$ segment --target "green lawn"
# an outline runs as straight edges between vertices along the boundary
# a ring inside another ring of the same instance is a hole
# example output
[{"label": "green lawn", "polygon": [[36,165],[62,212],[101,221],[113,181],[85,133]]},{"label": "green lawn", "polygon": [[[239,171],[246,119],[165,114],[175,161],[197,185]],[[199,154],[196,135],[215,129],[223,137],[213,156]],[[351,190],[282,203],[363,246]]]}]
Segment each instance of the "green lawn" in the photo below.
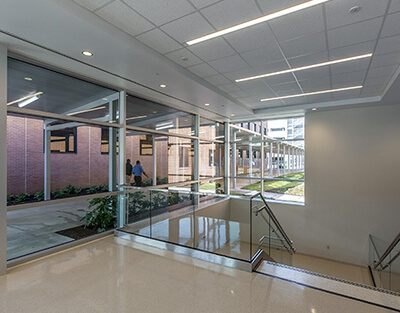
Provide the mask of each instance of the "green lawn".
[{"label": "green lawn", "polygon": [[[281,181],[265,179],[264,182],[264,191],[269,192],[282,194],[286,194],[300,196],[304,196],[304,182],[290,181]],[[296,179],[304,179],[304,173],[292,173],[277,177],[277,178]],[[261,183],[250,184],[240,189],[259,191],[261,187]]]}]

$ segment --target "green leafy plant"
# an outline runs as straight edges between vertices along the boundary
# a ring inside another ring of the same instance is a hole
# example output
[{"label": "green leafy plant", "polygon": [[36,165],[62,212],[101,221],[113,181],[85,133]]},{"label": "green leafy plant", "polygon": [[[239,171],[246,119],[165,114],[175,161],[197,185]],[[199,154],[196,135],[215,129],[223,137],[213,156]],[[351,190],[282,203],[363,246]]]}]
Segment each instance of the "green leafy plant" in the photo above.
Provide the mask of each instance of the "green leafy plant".
[{"label": "green leafy plant", "polygon": [[88,209],[90,209],[83,218],[81,219],[85,221],[85,226],[94,229],[99,233],[116,226],[117,202],[117,196],[105,196],[107,197],[96,198],[92,199],[89,203]]},{"label": "green leafy plant", "polygon": [[7,195],[7,205],[12,205],[16,197],[15,195]]},{"label": "green leafy plant", "polygon": [[25,193],[23,194],[22,194],[15,196],[15,199],[14,199],[12,204],[19,204],[25,202],[29,199],[30,195],[31,194]]},{"label": "green leafy plant", "polygon": [[106,192],[109,191],[109,185],[108,184],[104,184],[100,186],[102,192]]},{"label": "green leafy plant", "polygon": [[38,191],[40,192],[36,192],[34,195],[34,199],[37,201],[44,201],[44,191]]},{"label": "green leafy plant", "polygon": [[92,186],[89,188],[88,188],[86,192],[89,194],[97,193],[100,192],[101,188],[101,186],[95,185],[93,186]]},{"label": "green leafy plant", "polygon": [[75,189],[74,194],[77,195],[79,195],[82,191],[82,187],[78,187],[76,188]]},{"label": "green leafy plant", "polygon": [[70,184],[69,183],[65,189],[64,188],[65,192],[66,193],[71,195],[76,193],[76,188],[72,185]]},{"label": "green leafy plant", "polygon": [[59,189],[61,190],[58,190],[51,192],[51,197],[55,199],[58,198],[63,198],[65,195],[65,190],[63,189]]}]

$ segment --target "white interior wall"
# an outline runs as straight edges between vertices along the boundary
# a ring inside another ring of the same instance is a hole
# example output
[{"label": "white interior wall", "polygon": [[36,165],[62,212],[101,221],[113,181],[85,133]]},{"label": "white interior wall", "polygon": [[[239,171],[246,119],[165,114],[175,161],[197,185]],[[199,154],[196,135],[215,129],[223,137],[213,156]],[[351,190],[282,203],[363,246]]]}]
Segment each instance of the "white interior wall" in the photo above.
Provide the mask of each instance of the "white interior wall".
[{"label": "white interior wall", "polygon": [[306,117],[306,167],[305,206],[272,203],[271,207],[297,248],[299,252],[355,264],[367,265],[369,260],[369,234],[388,241],[392,241],[400,229],[400,209],[398,200],[400,183],[400,106],[383,106],[308,113]]}]

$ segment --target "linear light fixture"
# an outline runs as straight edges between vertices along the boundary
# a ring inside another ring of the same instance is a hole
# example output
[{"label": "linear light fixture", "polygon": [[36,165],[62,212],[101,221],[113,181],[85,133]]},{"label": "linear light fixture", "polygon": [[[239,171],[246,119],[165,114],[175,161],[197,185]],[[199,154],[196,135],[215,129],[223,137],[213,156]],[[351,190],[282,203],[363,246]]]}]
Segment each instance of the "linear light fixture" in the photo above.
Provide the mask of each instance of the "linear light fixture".
[{"label": "linear light fixture", "polygon": [[143,115],[141,116],[137,116],[126,118],[126,120],[131,120],[145,118],[147,117],[147,115]]},{"label": "linear light fixture", "polygon": [[279,97],[269,98],[259,100],[261,101],[269,101],[283,99],[298,97],[303,96],[313,95],[326,93],[342,91],[357,89],[364,87],[361,85],[357,86],[354,86],[341,88],[328,90],[318,91],[300,94],[291,95]]},{"label": "linear light fixture", "polygon": [[37,95],[34,96],[29,98],[23,101],[18,104],[18,107],[22,107],[21,108],[39,99],[39,96]]},{"label": "linear light fixture", "polygon": [[159,130],[166,129],[174,127],[174,125],[173,124],[168,124],[170,125],[160,126],[162,127],[157,127],[154,129]]},{"label": "linear light fixture", "polygon": [[21,102],[32,97],[38,96],[43,94],[43,92],[36,92],[36,93],[29,95],[13,101],[7,103],[7,105],[12,105],[12,104]]},{"label": "linear light fixture", "polygon": [[94,108],[91,109],[83,110],[75,112],[72,112],[67,114],[68,116],[77,115],[77,114],[89,112],[98,110],[106,108],[106,106],[102,106]]},{"label": "linear light fixture", "polygon": [[309,65],[301,67],[275,72],[244,78],[238,79],[234,81],[236,82],[241,82],[256,79],[273,76],[299,71],[325,66],[356,60],[372,57],[373,53],[368,53],[370,54],[366,54],[340,59],[330,61],[314,64]]},{"label": "linear light fixture", "polygon": [[257,24],[277,18],[286,15],[308,8],[314,6],[330,1],[331,0],[312,0],[281,10],[261,17],[227,28],[204,36],[191,40],[187,42],[188,45],[192,45],[214,38],[225,35],[232,32],[252,26]]}]

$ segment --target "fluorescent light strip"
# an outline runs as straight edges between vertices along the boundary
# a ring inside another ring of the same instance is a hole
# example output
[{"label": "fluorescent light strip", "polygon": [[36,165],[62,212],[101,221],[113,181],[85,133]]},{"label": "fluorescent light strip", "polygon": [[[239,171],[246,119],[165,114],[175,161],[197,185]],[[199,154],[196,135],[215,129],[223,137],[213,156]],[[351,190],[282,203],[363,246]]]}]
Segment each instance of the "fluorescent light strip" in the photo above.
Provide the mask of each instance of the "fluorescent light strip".
[{"label": "fluorescent light strip", "polygon": [[235,80],[235,82],[241,82],[256,79],[267,77],[284,74],[294,72],[325,66],[356,60],[372,57],[373,53],[368,53],[370,54],[367,54],[356,56],[340,59],[325,62],[301,67],[270,73],[249,77]]},{"label": "fluorescent light strip", "polygon": [[168,125],[160,127],[154,128],[157,130],[167,129],[170,128],[174,127],[173,124],[169,124],[171,125]]},{"label": "fluorescent light strip", "polygon": [[313,95],[326,93],[342,91],[357,89],[364,87],[361,85],[357,86],[347,87],[341,88],[328,90],[312,92],[300,94],[284,96],[280,97],[270,98],[262,99],[259,101],[269,101],[283,99],[298,97],[303,96]]},{"label": "fluorescent light strip", "polygon": [[172,125],[174,123],[170,121],[170,122],[161,123],[156,125],[156,127],[160,127],[168,125]]},{"label": "fluorescent light strip", "polygon": [[17,103],[30,98],[33,97],[43,94],[43,92],[37,92],[31,95],[26,96],[21,98],[7,103],[7,105],[11,105],[15,103]]},{"label": "fluorescent light strip", "polygon": [[34,96],[30,98],[25,100],[24,101],[19,103],[18,106],[18,107],[22,107],[21,108],[39,99],[39,97],[38,96]]},{"label": "fluorescent light strip", "polygon": [[82,113],[84,113],[98,110],[106,108],[106,106],[102,106],[100,107],[94,108],[80,111],[68,113],[67,115],[69,116],[76,115]]},{"label": "fluorescent light strip", "polygon": [[126,120],[131,120],[145,118],[148,116],[146,115],[142,115],[144,116],[138,116],[126,118]]},{"label": "fluorescent light strip", "polygon": [[314,6],[330,1],[331,0],[311,0],[313,1],[308,1],[304,3],[290,7],[274,13],[263,16],[259,18],[255,19],[221,30],[189,41],[186,44],[191,45],[196,44],[213,38],[225,35],[232,32],[252,26],[257,24],[277,18],[286,15],[308,8]]}]

